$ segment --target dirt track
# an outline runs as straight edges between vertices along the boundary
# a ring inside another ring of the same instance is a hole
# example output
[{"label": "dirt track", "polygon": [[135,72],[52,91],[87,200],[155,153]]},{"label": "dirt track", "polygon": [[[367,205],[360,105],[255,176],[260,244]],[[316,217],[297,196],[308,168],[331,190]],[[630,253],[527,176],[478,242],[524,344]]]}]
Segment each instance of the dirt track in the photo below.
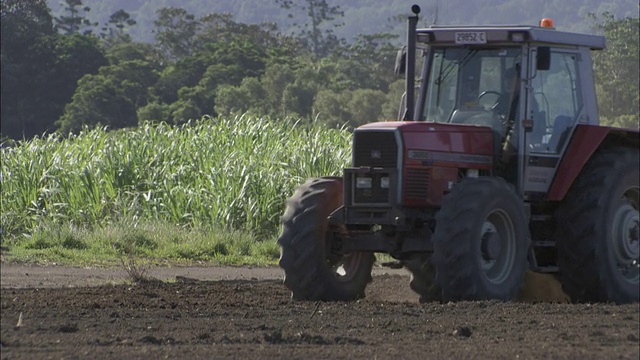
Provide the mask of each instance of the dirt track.
[{"label": "dirt track", "polygon": [[62,268],[35,268],[2,263],[1,359],[28,358],[128,358],[287,358],[387,359],[462,358],[621,358],[638,359],[640,355],[639,305],[520,303],[477,302],[417,304],[417,297],[408,289],[408,277],[401,271],[379,270],[367,290],[367,299],[352,303],[291,302],[288,292],[279,279],[279,269],[213,268],[165,268],[151,270],[152,276],[173,281],[134,285],[122,283],[123,272]]}]

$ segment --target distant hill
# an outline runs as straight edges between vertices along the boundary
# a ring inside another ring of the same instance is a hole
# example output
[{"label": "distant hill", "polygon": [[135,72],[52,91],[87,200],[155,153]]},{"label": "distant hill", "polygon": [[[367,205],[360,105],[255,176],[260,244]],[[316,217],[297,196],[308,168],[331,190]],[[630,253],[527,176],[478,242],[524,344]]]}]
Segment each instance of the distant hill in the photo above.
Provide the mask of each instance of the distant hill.
[{"label": "distant hill", "polygon": [[[435,21],[439,24],[526,24],[535,25],[543,17],[553,17],[557,29],[591,33],[593,22],[586,17],[588,13],[600,14],[606,11],[613,14],[618,18],[629,17],[638,17],[638,0],[544,0],[540,1],[522,0],[431,0],[427,1],[414,1],[422,7],[421,26],[431,25]],[[83,4],[90,7],[89,19],[100,24],[106,23],[110,15],[121,9],[127,11],[138,24],[129,31],[135,41],[154,42],[154,37],[152,31],[157,9],[170,6],[183,8],[198,17],[211,13],[231,13],[235,22],[250,23],[270,22],[277,23],[283,32],[289,32],[294,21],[305,21],[305,14],[282,9],[274,0],[245,0],[223,1],[197,0],[83,0]],[[405,24],[402,18],[409,14],[412,1],[388,0],[329,0],[329,5],[339,5],[345,17],[339,20],[343,25],[333,31],[339,36],[351,41],[356,34],[371,34],[381,32],[404,33]],[[54,16],[59,16],[63,10],[62,0],[47,0]],[[297,0],[301,5],[305,0]],[[293,15],[293,19],[289,18],[289,14]]]}]

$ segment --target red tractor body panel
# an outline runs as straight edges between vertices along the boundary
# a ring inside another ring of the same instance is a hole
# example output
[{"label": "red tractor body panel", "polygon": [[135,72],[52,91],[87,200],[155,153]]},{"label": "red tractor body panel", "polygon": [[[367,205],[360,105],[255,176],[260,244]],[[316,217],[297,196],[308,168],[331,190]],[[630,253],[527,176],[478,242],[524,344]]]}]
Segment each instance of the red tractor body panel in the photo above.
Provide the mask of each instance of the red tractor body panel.
[{"label": "red tractor body panel", "polygon": [[[486,162],[487,157],[492,157],[494,153],[494,140],[492,130],[488,127],[472,125],[405,121],[390,121],[363,125],[358,129],[385,129],[398,130],[402,136],[404,148],[405,165],[422,164],[428,161],[430,165],[461,168],[492,169],[492,162]],[[428,156],[428,158],[420,158],[421,155],[446,154],[456,154],[449,156]],[[411,151],[428,151],[428,153],[413,153],[409,156]]]},{"label": "red tractor body panel", "polygon": [[491,170],[493,165],[494,145],[494,134],[490,128],[481,126],[422,122],[384,122],[364,125],[359,129],[390,129],[398,131],[403,141],[402,157],[404,162],[401,175],[404,180],[402,195],[402,204],[409,207],[439,207],[445,194],[458,179],[460,169]]},{"label": "red tractor body panel", "polygon": [[603,126],[579,124],[576,129],[559,166],[555,177],[548,194],[548,200],[553,201],[561,201],[587,162],[592,156],[598,147],[609,137],[619,137],[620,140],[629,139],[637,145],[639,133],[637,129],[630,129],[607,127]]}]

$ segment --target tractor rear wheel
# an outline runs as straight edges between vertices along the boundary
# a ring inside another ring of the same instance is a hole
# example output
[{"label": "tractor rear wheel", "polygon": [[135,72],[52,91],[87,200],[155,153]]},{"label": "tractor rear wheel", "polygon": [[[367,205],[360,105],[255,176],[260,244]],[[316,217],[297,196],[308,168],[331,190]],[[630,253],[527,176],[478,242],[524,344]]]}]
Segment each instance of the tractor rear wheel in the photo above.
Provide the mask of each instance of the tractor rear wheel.
[{"label": "tractor rear wheel", "polygon": [[515,299],[522,285],[527,265],[527,256],[530,244],[530,238],[522,200],[504,179],[495,177],[481,177],[479,178],[466,178],[452,188],[451,192],[444,197],[442,206],[436,217],[436,226],[433,238],[434,248],[433,260],[436,270],[436,285],[441,289],[443,301],[498,299],[503,300]]},{"label": "tractor rear wheel", "polygon": [[599,152],[587,163],[567,194],[556,215],[557,223],[558,262],[563,289],[574,302],[612,301],[618,303],[639,302],[640,237],[639,220],[639,157],[637,148],[616,148]]},{"label": "tractor rear wheel", "polygon": [[282,231],[278,241],[281,248],[280,266],[285,272],[284,284],[292,291],[292,299],[297,300],[350,301],[364,297],[367,284],[372,280],[371,273],[375,258],[373,253],[358,252],[345,255],[331,254],[331,238],[337,234],[329,230],[327,217],[335,210],[343,204],[343,193],[342,179],[333,177],[309,179],[295,191],[294,195],[288,199],[285,212],[282,218]]}]

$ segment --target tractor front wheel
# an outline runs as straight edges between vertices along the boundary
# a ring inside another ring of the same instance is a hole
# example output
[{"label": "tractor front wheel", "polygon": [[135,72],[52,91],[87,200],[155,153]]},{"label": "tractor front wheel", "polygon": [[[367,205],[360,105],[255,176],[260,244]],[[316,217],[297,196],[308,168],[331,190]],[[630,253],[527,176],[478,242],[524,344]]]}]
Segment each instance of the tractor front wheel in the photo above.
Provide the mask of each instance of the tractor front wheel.
[{"label": "tractor front wheel", "polygon": [[495,177],[481,177],[479,178],[466,178],[452,188],[451,192],[444,197],[442,206],[436,217],[436,226],[433,238],[434,248],[433,260],[436,270],[436,284],[441,291],[443,301],[499,299],[497,300],[511,300],[516,297],[522,285],[527,265],[527,255],[530,244],[530,239],[522,200],[504,179]]},{"label": "tractor front wheel", "polygon": [[372,280],[371,274],[375,256],[371,253],[358,252],[345,255],[331,254],[331,237],[340,235],[329,229],[327,217],[335,210],[343,204],[342,179],[334,177],[310,179],[298,188],[292,197],[288,199],[285,212],[282,218],[282,232],[278,240],[281,250],[279,265],[285,272],[284,284],[292,291],[292,298],[296,300],[349,301],[364,297],[367,284]]}]

